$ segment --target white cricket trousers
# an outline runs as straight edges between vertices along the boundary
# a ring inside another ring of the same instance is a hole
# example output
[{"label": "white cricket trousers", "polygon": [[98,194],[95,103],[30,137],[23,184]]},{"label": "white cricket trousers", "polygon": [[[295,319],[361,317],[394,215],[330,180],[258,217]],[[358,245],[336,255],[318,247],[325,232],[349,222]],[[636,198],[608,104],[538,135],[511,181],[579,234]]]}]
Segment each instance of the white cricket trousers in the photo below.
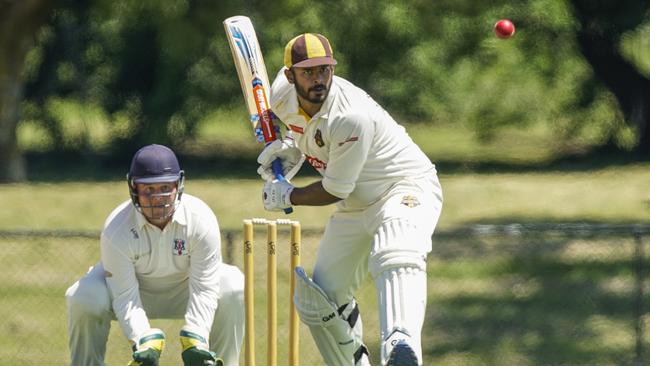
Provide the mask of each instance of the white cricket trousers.
[{"label": "white cricket trousers", "polygon": [[[422,364],[421,343],[421,333],[425,315],[427,297],[426,270],[426,258],[432,247],[432,236],[442,210],[442,191],[435,172],[422,177],[406,179],[396,184],[378,201],[365,210],[352,212],[336,211],[329,220],[318,250],[312,278],[339,307],[350,302],[368,273],[374,280],[378,296],[381,352],[382,365],[395,342],[395,332],[409,336],[415,352]],[[363,303],[360,308],[363,314]]]},{"label": "white cricket trousers", "polygon": [[[66,291],[69,344],[72,366],[105,366],[104,360],[111,323],[115,318],[110,301],[108,288],[105,281],[103,265],[99,263],[88,271],[86,275],[74,284]],[[223,264],[220,269],[220,290],[217,308],[210,335],[210,349],[223,359],[226,366],[238,366],[244,333],[244,278],[240,270],[235,266]],[[178,286],[178,291],[162,293],[141,293],[143,306],[149,319],[183,319],[188,301],[188,286]],[[167,334],[167,342],[178,341],[178,334]],[[125,365],[129,360],[124,360]]]}]

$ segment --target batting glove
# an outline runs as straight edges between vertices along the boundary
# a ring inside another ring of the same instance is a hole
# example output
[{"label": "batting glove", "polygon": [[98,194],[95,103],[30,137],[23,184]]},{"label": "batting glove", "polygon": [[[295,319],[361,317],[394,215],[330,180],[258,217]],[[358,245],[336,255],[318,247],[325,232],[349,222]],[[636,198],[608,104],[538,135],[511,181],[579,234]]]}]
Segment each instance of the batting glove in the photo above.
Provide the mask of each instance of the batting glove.
[{"label": "batting glove", "polygon": [[294,187],[289,181],[276,179],[271,181],[266,182],[263,189],[263,200],[264,208],[268,211],[281,211],[292,206],[290,199],[291,192],[293,191]]},{"label": "batting glove", "polygon": [[188,326],[184,326],[180,332],[180,340],[182,348],[182,358],[185,366],[223,366],[223,362],[221,359],[217,358],[215,353],[209,350],[209,347],[205,338],[196,333],[192,332]]},{"label": "batting glove", "polygon": [[162,330],[153,328],[144,333],[133,347],[132,359],[127,366],[158,366],[160,356],[164,348],[165,342],[165,335]]},{"label": "batting glove", "polygon": [[257,161],[260,165],[257,172],[265,181],[272,180],[276,178],[272,170],[272,162],[278,158],[281,160],[284,178],[290,180],[295,176],[300,169],[305,159],[305,155],[298,149],[291,135],[286,135],[283,141],[276,140],[265,147],[258,157]]}]

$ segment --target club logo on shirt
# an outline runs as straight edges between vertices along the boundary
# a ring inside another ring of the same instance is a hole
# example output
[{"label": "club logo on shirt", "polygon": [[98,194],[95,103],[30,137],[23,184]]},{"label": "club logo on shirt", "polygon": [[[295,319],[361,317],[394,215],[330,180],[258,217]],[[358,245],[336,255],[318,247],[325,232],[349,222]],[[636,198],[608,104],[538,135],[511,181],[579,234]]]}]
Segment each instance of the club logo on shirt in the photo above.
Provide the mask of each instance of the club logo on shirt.
[{"label": "club logo on shirt", "polygon": [[187,255],[187,251],[186,244],[185,240],[181,239],[174,239],[173,242],[173,254],[178,256]]},{"label": "club logo on shirt", "polygon": [[410,208],[412,208],[420,205],[420,203],[417,197],[409,195],[402,197],[401,205],[402,204]]},{"label": "club logo on shirt", "polygon": [[322,134],[320,130],[321,129],[317,129],[314,138],[315,142],[317,146],[322,147],[324,146],[324,142],[322,138]]}]

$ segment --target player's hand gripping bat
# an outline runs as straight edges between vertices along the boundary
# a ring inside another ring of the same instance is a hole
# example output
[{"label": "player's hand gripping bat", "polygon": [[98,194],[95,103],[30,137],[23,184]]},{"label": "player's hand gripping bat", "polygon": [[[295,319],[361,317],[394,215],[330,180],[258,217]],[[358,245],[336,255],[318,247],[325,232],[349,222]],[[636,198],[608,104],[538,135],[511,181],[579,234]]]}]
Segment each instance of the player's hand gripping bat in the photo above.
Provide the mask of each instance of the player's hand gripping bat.
[{"label": "player's hand gripping bat", "polygon": [[[249,18],[244,16],[234,16],[228,18],[223,22],[244,96],[250,116],[252,126],[254,130],[260,129],[264,141],[267,145],[278,138],[275,128],[268,98],[270,94],[269,83],[265,65],[253,25]],[[283,174],[282,163],[280,159],[275,159],[272,164],[273,171],[277,180],[285,180]],[[287,214],[293,212],[292,208],[288,208],[283,211]]]}]

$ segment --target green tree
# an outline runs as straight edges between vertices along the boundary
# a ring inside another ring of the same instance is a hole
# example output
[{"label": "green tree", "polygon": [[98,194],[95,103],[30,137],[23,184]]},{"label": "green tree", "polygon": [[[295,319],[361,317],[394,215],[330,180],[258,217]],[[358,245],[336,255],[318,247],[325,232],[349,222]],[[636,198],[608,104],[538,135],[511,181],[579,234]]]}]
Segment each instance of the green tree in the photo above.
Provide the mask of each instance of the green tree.
[{"label": "green tree", "polygon": [[50,15],[54,5],[54,1],[42,0],[15,0],[0,2],[0,182],[23,181],[26,177],[25,164],[16,142],[16,127],[20,118],[20,107],[24,92],[24,82],[22,78],[26,54],[32,46],[37,32]]},{"label": "green tree", "polygon": [[72,2],[59,9],[47,25],[40,43],[42,57],[38,61],[38,70],[28,84],[28,95],[30,117],[43,123],[55,140],[54,144],[62,149],[83,150],[88,138],[70,143],[63,140],[61,117],[47,107],[53,98],[62,98],[96,106],[106,112],[110,120],[126,119],[130,123],[117,134],[109,152],[129,154],[139,145],[152,142],[174,144],[193,134],[196,123],[203,114],[223,100],[229,100],[232,90],[237,90],[236,78],[219,78],[232,61],[220,52],[227,44],[224,38],[219,14],[230,12],[226,3],[205,1],[176,1],[156,2],[96,0],[82,3]]},{"label": "green tree", "polygon": [[622,52],[622,38],[627,33],[633,31],[647,21],[650,15],[650,2],[626,0],[622,1],[604,1],[572,0],[574,13],[581,26],[577,32],[577,39],[582,53],[591,66],[597,79],[601,82],[614,94],[626,121],[637,128],[639,137],[638,150],[645,154],[650,154],[650,79],[639,70],[639,65],[626,58]]},{"label": "green tree", "polygon": [[[619,137],[626,131],[623,117],[618,111],[616,100],[583,56],[576,38],[581,23],[573,16],[571,4],[564,0],[539,0],[500,2],[479,2],[468,0],[445,1],[373,0],[311,2],[291,1],[292,6],[274,8],[278,12],[267,19],[274,24],[265,24],[264,29],[273,29],[273,35],[265,41],[279,49],[290,36],[305,31],[321,32],[331,37],[339,61],[338,72],[363,87],[403,121],[435,123],[455,123],[469,126],[479,140],[488,141],[504,126],[512,125],[524,128],[537,123],[548,123],[561,140],[570,141],[587,131],[600,136],[601,143],[613,142],[628,149]],[[502,17],[513,19],[519,29],[515,37],[505,41],[494,37],[491,26]],[[639,1],[628,1],[619,12],[637,12]],[[282,17],[292,19],[290,25],[276,20]],[[337,16],[325,17],[334,10]]]},{"label": "green tree", "polygon": [[[650,144],[648,134],[648,67],[642,69],[643,57],[629,59],[630,39],[650,32],[647,1],[530,0],[498,2],[479,2],[471,0],[331,0],[316,2],[305,0],[276,0],[272,6],[258,0],[242,1],[170,0],[164,2],[133,0],[40,1],[36,0],[0,2],[0,98],[0,181],[24,179],[24,171],[15,138],[18,119],[33,121],[46,129],[55,149],[82,152],[92,150],[92,129],[73,141],[65,140],[65,122],[58,106],[65,102],[98,109],[109,122],[111,139],[107,153],[129,155],[139,145],[152,142],[181,144],[196,133],[197,122],[213,109],[225,106],[243,109],[238,84],[221,22],[228,16],[245,13],[255,22],[271,76],[282,64],[283,47],[290,38],[302,32],[320,32],[331,38],[339,65],[336,72],[361,86],[402,121],[469,125],[479,140],[487,141],[509,124],[524,128],[539,123],[551,124],[560,139],[568,141],[588,131],[598,131],[601,143],[627,148],[620,136],[633,125],[638,138],[636,149],[647,152]],[[494,38],[492,24],[503,17],[513,19],[518,29],[514,37],[505,41]],[[35,35],[39,37],[35,47],[27,54]]]}]

